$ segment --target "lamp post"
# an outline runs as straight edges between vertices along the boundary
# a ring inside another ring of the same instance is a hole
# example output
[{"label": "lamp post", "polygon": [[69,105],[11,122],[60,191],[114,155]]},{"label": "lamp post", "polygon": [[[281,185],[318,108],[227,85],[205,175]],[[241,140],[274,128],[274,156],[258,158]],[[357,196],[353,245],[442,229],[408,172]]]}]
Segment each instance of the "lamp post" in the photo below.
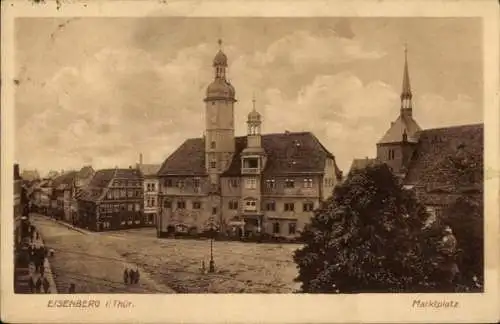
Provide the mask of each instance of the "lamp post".
[{"label": "lamp post", "polygon": [[213,243],[215,235],[215,230],[213,221],[212,219],[210,226],[211,226],[210,231],[210,254],[209,269],[209,273],[214,273],[215,271],[215,262],[213,258]]}]

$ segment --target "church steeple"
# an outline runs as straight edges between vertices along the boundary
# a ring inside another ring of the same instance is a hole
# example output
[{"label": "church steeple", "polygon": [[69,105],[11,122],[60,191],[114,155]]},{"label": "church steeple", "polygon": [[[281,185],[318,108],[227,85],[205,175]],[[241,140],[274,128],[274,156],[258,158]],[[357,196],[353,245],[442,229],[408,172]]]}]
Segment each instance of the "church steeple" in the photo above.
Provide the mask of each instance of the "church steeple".
[{"label": "church steeple", "polygon": [[412,116],[412,94],[410,82],[408,63],[407,56],[407,47],[405,44],[405,59],[403,77],[401,97],[401,114],[403,115]]}]

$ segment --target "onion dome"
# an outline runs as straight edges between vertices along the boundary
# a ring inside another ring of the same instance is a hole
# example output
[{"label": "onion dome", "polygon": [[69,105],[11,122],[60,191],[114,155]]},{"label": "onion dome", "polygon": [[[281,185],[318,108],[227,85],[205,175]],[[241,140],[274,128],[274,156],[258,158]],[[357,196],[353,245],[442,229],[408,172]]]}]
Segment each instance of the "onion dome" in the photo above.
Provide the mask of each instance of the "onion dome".
[{"label": "onion dome", "polygon": [[207,99],[214,98],[223,98],[234,99],[235,95],[235,90],[233,86],[228,82],[226,80],[220,79],[215,79],[207,88],[206,95]]},{"label": "onion dome", "polygon": [[221,51],[223,50],[219,50],[217,54],[215,56],[213,62],[213,66],[222,66],[227,67],[227,60],[228,62],[227,56]]},{"label": "onion dome", "polygon": [[261,120],[261,116],[259,112],[257,112],[254,108],[248,115],[248,122],[257,122]]}]

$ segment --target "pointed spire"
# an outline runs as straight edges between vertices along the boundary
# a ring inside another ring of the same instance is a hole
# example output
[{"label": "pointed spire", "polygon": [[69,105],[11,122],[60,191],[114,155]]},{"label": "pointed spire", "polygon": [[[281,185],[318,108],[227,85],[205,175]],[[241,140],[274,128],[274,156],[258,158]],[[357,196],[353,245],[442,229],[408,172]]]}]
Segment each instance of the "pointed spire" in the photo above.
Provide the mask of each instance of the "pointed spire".
[{"label": "pointed spire", "polygon": [[222,50],[222,39],[218,39],[219,49]]},{"label": "pointed spire", "polygon": [[405,43],[405,58],[404,71],[402,89],[402,97],[404,96],[411,99],[412,94],[411,92],[411,88],[409,74],[408,66],[407,53],[407,46]]},{"label": "pointed spire", "polygon": [[407,46],[405,43],[405,50],[404,48],[405,58],[404,69],[402,86],[401,99],[401,109],[411,109],[412,107],[412,94],[410,82],[408,63],[407,55],[408,49],[407,51]]},{"label": "pointed spire", "polygon": [[255,113],[256,109],[256,105],[255,92],[253,92],[252,97],[253,110]]}]

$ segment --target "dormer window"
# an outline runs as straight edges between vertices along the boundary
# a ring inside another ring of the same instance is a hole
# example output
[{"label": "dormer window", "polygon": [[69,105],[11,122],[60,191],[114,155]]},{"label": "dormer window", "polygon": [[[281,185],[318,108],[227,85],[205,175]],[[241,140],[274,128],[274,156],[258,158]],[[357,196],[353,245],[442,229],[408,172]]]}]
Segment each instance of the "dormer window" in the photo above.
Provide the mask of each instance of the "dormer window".
[{"label": "dormer window", "polygon": [[243,167],[245,168],[249,168],[254,169],[258,168],[258,158],[248,158],[244,159]]}]

